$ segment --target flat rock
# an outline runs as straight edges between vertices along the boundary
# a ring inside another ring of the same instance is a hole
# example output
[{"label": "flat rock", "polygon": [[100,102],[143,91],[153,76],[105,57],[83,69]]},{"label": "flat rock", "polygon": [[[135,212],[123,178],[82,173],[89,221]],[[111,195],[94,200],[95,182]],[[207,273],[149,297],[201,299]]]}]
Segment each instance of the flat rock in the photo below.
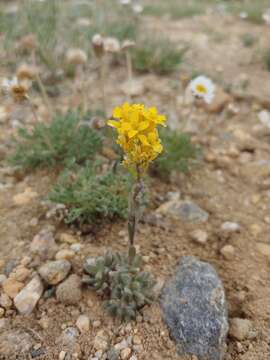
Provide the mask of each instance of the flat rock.
[{"label": "flat rock", "polygon": [[161,299],[161,306],[164,320],[170,329],[172,337],[176,340],[179,355],[183,356],[190,355],[197,356],[200,360],[204,359],[211,360],[222,360],[226,350],[226,340],[228,329],[228,323],[226,303],[224,291],[222,283],[213,267],[208,263],[200,261],[193,257],[188,256],[182,258],[180,263],[177,268],[175,274],[163,289]]},{"label": "flat rock", "polygon": [[81,286],[81,278],[75,274],[71,274],[65,281],[58,285],[56,292],[56,296],[57,300],[63,303],[68,304],[77,304],[80,300],[82,295]]},{"label": "flat rock", "polygon": [[66,260],[57,260],[55,261],[50,261],[41,266],[38,271],[40,275],[47,283],[51,285],[55,285],[65,279],[69,272],[71,268],[71,263]]},{"label": "flat rock", "polygon": [[203,223],[207,221],[209,216],[207,212],[191,201],[185,200],[187,201],[176,201],[172,200],[174,201],[169,201],[160,206],[157,210],[158,213],[164,214],[168,214],[176,218],[179,218],[184,221],[196,223]]},{"label": "flat rock", "polygon": [[19,312],[23,315],[28,315],[32,312],[40,298],[43,292],[43,285],[39,277],[40,276],[36,276],[20,291],[14,299],[14,302],[15,306]]},{"label": "flat rock", "polygon": [[32,253],[39,255],[42,260],[46,260],[51,259],[53,258],[57,250],[57,245],[56,245],[53,232],[51,228],[44,228],[34,237],[30,245],[30,249]]},{"label": "flat rock", "polygon": [[0,340],[1,358],[3,355],[3,359],[17,359],[21,358],[22,354],[28,354],[35,342],[32,336],[28,332],[18,329],[19,330],[13,329],[9,331],[6,331],[0,335]]}]

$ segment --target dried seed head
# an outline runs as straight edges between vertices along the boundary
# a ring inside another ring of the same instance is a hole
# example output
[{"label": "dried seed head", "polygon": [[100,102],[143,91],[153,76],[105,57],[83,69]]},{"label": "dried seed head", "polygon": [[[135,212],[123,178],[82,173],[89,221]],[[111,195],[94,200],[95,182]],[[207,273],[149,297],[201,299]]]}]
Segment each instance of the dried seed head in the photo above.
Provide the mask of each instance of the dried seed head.
[{"label": "dried seed head", "polygon": [[105,52],[112,53],[118,53],[120,50],[120,41],[119,43],[118,39],[112,37],[108,37],[104,39],[104,48]]},{"label": "dried seed head", "polygon": [[23,50],[29,51],[34,50],[37,46],[37,42],[36,38],[34,34],[29,34],[21,38],[19,45],[19,47]]},{"label": "dried seed head", "polygon": [[103,56],[104,52],[104,41],[103,37],[99,34],[95,34],[92,38],[92,46],[96,56],[99,57]]},{"label": "dried seed head", "polygon": [[28,98],[28,92],[31,85],[32,84],[28,80],[24,81],[19,81],[17,77],[15,77],[11,80],[5,78],[2,83],[2,88],[6,93],[10,94],[15,102],[22,102]]},{"label": "dried seed head", "polygon": [[16,72],[16,77],[17,75],[18,80],[31,80],[36,76],[37,72],[37,71],[36,67],[27,64],[23,64],[19,66]]},{"label": "dried seed head", "polygon": [[124,40],[121,46],[121,50],[125,51],[131,48],[135,47],[136,43],[134,41],[130,40],[126,39],[128,40]]},{"label": "dried seed head", "polygon": [[66,57],[66,61],[68,64],[75,65],[82,65],[86,63],[87,61],[87,55],[83,50],[79,49],[69,49],[67,52]]}]

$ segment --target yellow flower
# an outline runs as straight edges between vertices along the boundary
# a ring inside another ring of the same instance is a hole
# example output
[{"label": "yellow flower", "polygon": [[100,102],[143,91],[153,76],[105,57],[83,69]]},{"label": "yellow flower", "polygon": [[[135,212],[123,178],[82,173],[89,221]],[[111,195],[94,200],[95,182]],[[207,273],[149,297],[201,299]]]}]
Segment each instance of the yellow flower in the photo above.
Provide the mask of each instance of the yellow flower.
[{"label": "yellow flower", "polygon": [[135,104],[131,105],[126,102],[123,106],[114,108],[113,117],[114,118],[119,120],[109,120],[108,125],[117,129],[118,135],[117,143],[121,146],[125,154],[125,158],[124,162],[127,167],[132,167],[138,170],[142,171],[146,170],[150,162],[153,161],[162,151],[163,149],[156,126],[160,125],[165,126],[166,118],[164,115],[159,115],[157,110],[155,107],[147,108],[142,104]]}]

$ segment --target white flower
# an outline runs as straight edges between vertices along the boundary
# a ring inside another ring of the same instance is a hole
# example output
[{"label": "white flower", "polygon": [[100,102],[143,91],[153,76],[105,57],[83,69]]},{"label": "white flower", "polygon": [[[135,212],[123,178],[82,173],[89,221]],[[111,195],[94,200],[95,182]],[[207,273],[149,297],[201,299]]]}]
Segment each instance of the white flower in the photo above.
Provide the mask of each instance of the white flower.
[{"label": "white flower", "polygon": [[239,16],[241,19],[247,19],[248,17],[248,13],[243,11],[243,12],[240,13]]},{"label": "white flower", "polygon": [[194,97],[203,99],[207,104],[211,103],[214,97],[215,90],[215,86],[211,79],[208,78],[202,75],[191,81],[189,86]]},{"label": "white flower", "polygon": [[134,4],[132,8],[134,13],[139,14],[143,12],[143,6],[140,4]]},{"label": "white flower", "polygon": [[123,5],[129,5],[131,1],[132,0],[120,0],[120,4]]},{"label": "white flower", "polygon": [[263,15],[262,16],[262,17],[266,24],[270,25],[270,9],[267,9]]}]

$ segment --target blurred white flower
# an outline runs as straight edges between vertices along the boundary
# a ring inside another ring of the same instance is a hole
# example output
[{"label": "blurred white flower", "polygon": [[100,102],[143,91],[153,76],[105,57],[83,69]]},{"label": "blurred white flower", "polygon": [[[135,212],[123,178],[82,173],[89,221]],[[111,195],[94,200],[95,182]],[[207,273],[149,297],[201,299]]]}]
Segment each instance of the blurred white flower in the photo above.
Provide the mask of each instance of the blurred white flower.
[{"label": "blurred white flower", "polygon": [[92,46],[96,56],[99,57],[103,56],[104,52],[104,39],[101,35],[97,33],[92,38]]},{"label": "blurred white flower", "polygon": [[121,46],[121,50],[123,50],[124,51],[129,49],[135,47],[136,43],[132,40],[126,39],[128,40],[124,40]]},{"label": "blurred white flower", "polygon": [[241,19],[247,19],[248,18],[248,14],[247,13],[243,11],[243,12],[240,13],[239,16]]},{"label": "blurred white flower", "polygon": [[79,65],[85,64],[87,61],[87,55],[84,51],[84,50],[77,48],[72,48],[68,50],[66,54],[66,60],[68,64]]},{"label": "blurred white flower", "polygon": [[139,14],[143,12],[143,7],[142,5],[137,3],[138,4],[134,4],[132,7],[132,8],[134,12],[134,13]]},{"label": "blurred white flower", "polygon": [[107,52],[112,53],[116,53],[120,51],[120,44],[118,39],[116,38],[110,37],[106,37],[108,38],[104,38],[104,50]]},{"label": "blurred white flower", "polygon": [[214,97],[215,90],[215,86],[211,79],[208,78],[202,75],[196,78],[190,82],[189,86],[194,97],[197,98],[203,99],[207,104],[211,103]]},{"label": "blurred white flower", "polygon": [[131,2],[131,0],[119,0],[120,4],[123,5],[129,5]]},{"label": "blurred white flower", "polygon": [[266,24],[270,25],[270,9],[268,9],[263,13],[262,17]]}]

